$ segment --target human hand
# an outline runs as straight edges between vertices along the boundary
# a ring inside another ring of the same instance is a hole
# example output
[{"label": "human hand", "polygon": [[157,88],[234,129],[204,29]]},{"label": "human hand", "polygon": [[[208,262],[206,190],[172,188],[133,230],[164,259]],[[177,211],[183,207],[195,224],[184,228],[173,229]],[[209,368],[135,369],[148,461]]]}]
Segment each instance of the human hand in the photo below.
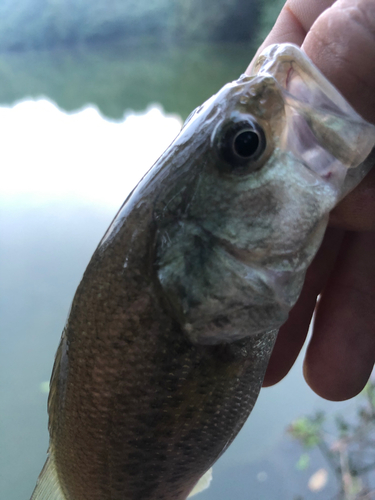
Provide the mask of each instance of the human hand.
[{"label": "human hand", "polygon": [[[291,312],[288,320],[281,329],[267,370],[264,386],[274,385],[288,373],[304,343],[312,316],[316,312],[313,333],[304,362],[304,376],[311,388],[322,397],[332,400],[343,400],[354,396],[364,387],[371,373],[375,359],[375,167],[360,184],[331,213],[329,226],[319,252],[308,270],[301,296]],[[273,29],[259,50],[270,44],[287,42],[299,45],[321,71],[361,115],[370,122],[375,123],[375,2],[367,0],[287,0],[285,5]],[[320,293],[320,299],[317,306],[315,301]]]}]

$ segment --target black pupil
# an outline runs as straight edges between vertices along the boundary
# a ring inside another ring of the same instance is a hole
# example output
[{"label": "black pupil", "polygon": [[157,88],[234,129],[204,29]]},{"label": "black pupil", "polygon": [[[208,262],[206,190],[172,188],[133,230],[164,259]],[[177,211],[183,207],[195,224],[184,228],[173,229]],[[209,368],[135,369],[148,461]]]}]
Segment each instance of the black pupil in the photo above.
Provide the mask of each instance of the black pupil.
[{"label": "black pupil", "polygon": [[257,133],[251,130],[246,130],[241,132],[235,137],[234,144],[234,149],[236,154],[244,158],[248,158],[254,155],[258,149],[259,145],[259,137]]}]

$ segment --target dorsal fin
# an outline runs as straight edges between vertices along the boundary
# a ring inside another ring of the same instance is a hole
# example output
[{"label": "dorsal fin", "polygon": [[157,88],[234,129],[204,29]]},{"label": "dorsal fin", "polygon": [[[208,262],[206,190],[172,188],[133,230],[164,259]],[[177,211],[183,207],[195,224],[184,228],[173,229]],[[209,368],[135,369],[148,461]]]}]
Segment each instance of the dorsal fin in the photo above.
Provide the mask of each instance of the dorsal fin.
[{"label": "dorsal fin", "polygon": [[61,489],[60,483],[58,477],[55,465],[54,459],[52,454],[50,453],[40,474],[35,488],[30,500],[67,500]]}]

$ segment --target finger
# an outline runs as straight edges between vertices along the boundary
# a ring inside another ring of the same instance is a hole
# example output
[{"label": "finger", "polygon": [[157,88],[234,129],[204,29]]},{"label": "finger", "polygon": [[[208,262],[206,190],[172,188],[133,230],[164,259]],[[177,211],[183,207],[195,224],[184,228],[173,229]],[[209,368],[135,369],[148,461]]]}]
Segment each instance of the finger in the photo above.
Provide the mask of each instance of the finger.
[{"label": "finger", "polygon": [[321,14],[308,33],[302,47],[313,62],[364,118],[375,123],[375,2],[364,0],[337,0],[332,6]]},{"label": "finger", "polygon": [[[332,82],[362,116],[375,124],[375,3],[367,0],[338,0],[318,18],[307,35],[302,47],[327,78]],[[333,211],[330,218],[330,224],[350,230],[364,231],[375,230],[375,170],[373,169],[352,193],[347,196]]]},{"label": "finger", "polygon": [[[267,46],[276,43],[293,43],[300,46],[304,40],[307,33],[315,21],[322,12],[333,4],[335,0],[316,0],[312,1],[294,0],[288,0],[281,11],[279,16],[272,30],[258,50],[253,61],[262,50]],[[250,75],[252,62],[246,72]]]},{"label": "finger", "polygon": [[343,400],[354,396],[365,386],[373,367],[375,354],[375,233],[346,233],[336,265],[318,304],[312,338],[307,350],[304,367],[304,375],[311,388],[322,397],[332,400]]},{"label": "finger", "polygon": [[352,192],[348,194],[330,214],[330,223],[332,226],[339,227],[352,231],[375,231],[375,169],[374,166],[362,182]]},{"label": "finger", "polygon": [[341,244],[343,231],[331,228],[327,230],[321,247],[307,272],[303,290],[296,304],[292,310],[287,321],[279,331],[277,339],[267,370],[263,386],[271,386],[279,381],[288,373],[300,351],[307,335],[312,315],[316,305],[316,300],[318,295],[322,289],[333,266]]}]

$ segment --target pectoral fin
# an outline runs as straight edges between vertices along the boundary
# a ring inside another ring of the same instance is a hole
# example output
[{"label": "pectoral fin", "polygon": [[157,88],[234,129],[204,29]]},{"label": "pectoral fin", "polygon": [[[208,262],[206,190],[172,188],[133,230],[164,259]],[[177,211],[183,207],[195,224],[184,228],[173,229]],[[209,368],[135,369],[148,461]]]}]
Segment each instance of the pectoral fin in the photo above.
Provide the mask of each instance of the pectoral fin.
[{"label": "pectoral fin", "polygon": [[212,468],[210,468],[199,480],[193,489],[190,493],[188,497],[189,498],[199,493],[208,488],[211,482],[212,478]]},{"label": "pectoral fin", "polygon": [[63,492],[62,492],[56,469],[54,459],[52,454],[50,454],[47,459],[45,464],[40,474],[35,488],[30,500],[67,500]]}]

